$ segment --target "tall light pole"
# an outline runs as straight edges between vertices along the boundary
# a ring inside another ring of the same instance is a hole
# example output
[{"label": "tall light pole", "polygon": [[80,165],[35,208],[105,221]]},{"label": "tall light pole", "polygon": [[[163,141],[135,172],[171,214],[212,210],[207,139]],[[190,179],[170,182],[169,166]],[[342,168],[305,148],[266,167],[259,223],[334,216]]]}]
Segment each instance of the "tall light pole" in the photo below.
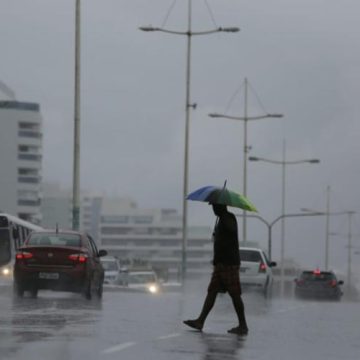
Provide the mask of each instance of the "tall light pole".
[{"label": "tall light pole", "polygon": [[72,227],[75,231],[79,229],[80,208],[80,0],[76,0],[75,7],[75,80],[74,113],[74,143],[73,166],[73,188],[72,211]]},{"label": "tall light pole", "polygon": [[[353,236],[352,231],[352,216],[356,214],[356,212],[354,211],[341,211],[343,212],[338,212],[330,213],[330,215],[344,215],[344,214],[348,216],[348,231],[347,235],[348,243],[346,247],[347,247],[348,251],[347,258],[348,256],[347,265],[347,285],[348,293],[351,297],[352,285],[351,287],[352,277],[352,252],[353,248],[352,241]],[[330,235],[339,235],[341,234],[335,233],[330,233]]]},{"label": "tall light pole", "polygon": [[352,278],[351,280],[352,272],[351,262],[352,260],[352,217],[355,213],[355,211],[349,211],[347,212],[348,220],[348,260],[347,279],[347,286],[349,295],[351,295],[351,284]]},{"label": "tall light pole", "polygon": [[[247,125],[248,121],[252,120],[256,120],[268,118],[281,118],[284,116],[281,114],[267,114],[259,116],[248,116],[247,102],[248,96],[248,81],[246,77],[245,80],[244,103],[244,115],[243,117],[224,115],[226,114],[210,113],[208,117],[217,118],[223,118],[235,120],[240,120],[244,122],[244,138],[243,143],[244,141],[243,156],[243,194],[246,198],[247,194],[247,154],[249,150],[247,135]],[[247,242],[247,232],[246,211],[243,211],[242,241]]]},{"label": "tall light pole", "polygon": [[[282,165],[282,207],[281,211],[282,215],[285,215],[286,189],[286,165],[293,165],[306,163],[315,164],[320,163],[320,159],[306,159],[291,161],[286,160],[286,144],[284,140],[283,145],[283,153],[282,160],[273,160],[260,157],[249,157],[249,161],[261,161],[278,165]],[[285,244],[285,217],[283,216],[281,220],[281,247],[280,264],[281,268],[280,269],[280,292],[282,296],[284,293],[284,266]]]},{"label": "tall light pole", "polygon": [[238,27],[220,27],[205,31],[192,31],[192,8],[191,0],[188,0],[188,26],[186,31],[180,31],[168,30],[163,28],[148,26],[143,26],[138,29],[149,32],[150,31],[157,31],[175,35],[187,36],[186,68],[186,90],[185,99],[186,97],[185,106],[185,128],[184,161],[182,209],[182,253],[181,272],[182,280],[184,281],[186,274],[187,229],[187,206],[186,197],[188,193],[188,171],[189,149],[189,138],[190,116],[190,108],[195,108],[196,104],[191,103],[190,85],[191,75],[191,42],[192,36],[213,34],[219,32],[230,32],[234,33],[240,30]]}]

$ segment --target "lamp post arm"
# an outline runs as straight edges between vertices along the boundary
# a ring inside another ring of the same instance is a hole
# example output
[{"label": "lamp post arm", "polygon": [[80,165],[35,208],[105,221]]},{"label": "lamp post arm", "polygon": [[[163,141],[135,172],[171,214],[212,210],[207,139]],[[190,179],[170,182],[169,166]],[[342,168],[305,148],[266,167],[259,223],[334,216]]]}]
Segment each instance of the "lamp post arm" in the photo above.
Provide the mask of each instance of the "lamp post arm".
[{"label": "lamp post arm", "polygon": [[145,31],[155,31],[167,33],[175,35],[187,35],[189,36],[206,35],[224,31],[224,29],[220,27],[215,29],[200,31],[178,31],[155,27],[141,27],[138,29]]},{"label": "lamp post arm", "polygon": [[284,161],[268,159],[260,157],[251,157],[253,158],[249,160],[257,161],[261,161],[275,164],[282,165],[290,165],[304,163],[310,163],[314,161],[311,159],[307,159],[291,161]]},{"label": "lamp post arm", "polygon": [[327,214],[323,212],[315,212],[313,213],[307,213],[309,214],[303,213],[299,213],[289,214],[281,215],[271,222],[270,224],[271,228],[276,223],[283,218],[294,217],[314,216],[323,216]]},{"label": "lamp post arm", "polygon": [[[271,262],[272,258],[272,227],[279,221],[284,218],[290,217],[294,217],[315,216],[323,216],[327,214],[323,212],[314,212],[312,213],[298,213],[281,215],[274,219],[271,223],[267,221],[262,217],[258,215],[246,215],[247,218],[255,218],[259,220],[267,226],[268,230],[268,255]],[[242,217],[245,215],[240,214],[236,214],[237,217]]]},{"label": "lamp post arm", "polygon": [[263,115],[255,116],[241,117],[228,115],[213,113],[209,114],[210,117],[219,118],[224,118],[234,120],[241,120],[245,121],[250,120],[256,120],[268,118],[273,117],[270,115]]}]

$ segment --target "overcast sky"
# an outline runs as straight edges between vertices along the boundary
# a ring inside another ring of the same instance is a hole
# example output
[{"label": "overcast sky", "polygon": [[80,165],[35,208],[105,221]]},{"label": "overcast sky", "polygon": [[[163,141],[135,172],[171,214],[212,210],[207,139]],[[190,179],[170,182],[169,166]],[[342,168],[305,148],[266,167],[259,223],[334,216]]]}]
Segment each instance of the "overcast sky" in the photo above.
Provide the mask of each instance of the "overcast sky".
[{"label": "overcast sky", "polygon": [[[243,122],[208,118],[207,113],[214,112],[242,116],[244,112],[244,92],[240,90],[246,76],[267,111],[283,113],[284,119],[267,119],[248,123],[248,138],[252,149],[249,155],[281,160],[283,139],[287,144],[287,160],[320,158],[320,165],[306,164],[287,166],[286,213],[298,212],[302,206],[324,211],[326,204],[326,186],[331,185],[331,211],[354,210],[360,212],[359,198],[360,170],[359,142],[360,130],[360,24],[359,20],[360,4],[358,0],[257,0],[208,0],[213,15],[213,19],[204,0],[193,0],[193,30],[206,30],[218,26],[238,26],[242,31],[236,34],[221,33],[193,38],[191,100],[199,105],[191,114],[189,190],[210,184],[221,186],[226,178],[229,188],[242,192],[243,182]],[[141,207],[169,207],[181,210],[183,176],[186,37],[157,33],[145,33],[138,30],[141,25],[164,26],[168,29],[185,30],[187,25],[186,13],[187,1],[178,0],[164,25],[164,20],[173,0],[82,0],[81,188],[116,195],[133,197]],[[14,90],[19,101],[40,102],[44,123],[44,154],[43,173],[45,181],[56,181],[67,187],[72,181],[73,103],[74,73],[74,0],[2,0],[0,6],[0,79]],[[324,265],[325,218],[289,219],[286,224],[286,256],[295,258],[309,266]],[[268,222],[281,214],[281,166],[257,162],[248,164],[248,195]],[[344,235],[331,237],[330,264],[335,268],[346,272],[346,249],[347,217],[331,218],[331,231]],[[190,223],[212,225],[213,215],[206,204],[189,203]],[[249,220],[248,237],[266,246],[267,232],[265,226],[256,220]],[[264,114],[254,93],[249,93],[249,115]],[[274,227],[274,258],[279,259],[279,224]],[[354,243],[360,244],[359,215],[353,221]],[[359,265],[360,255],[354,255],[354,268]]]}]

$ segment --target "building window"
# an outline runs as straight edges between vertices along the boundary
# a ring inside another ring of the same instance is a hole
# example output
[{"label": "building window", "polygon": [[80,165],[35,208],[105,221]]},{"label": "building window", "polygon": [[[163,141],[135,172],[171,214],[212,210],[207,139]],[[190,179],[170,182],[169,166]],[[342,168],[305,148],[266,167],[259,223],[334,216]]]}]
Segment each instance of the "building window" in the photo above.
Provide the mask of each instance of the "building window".
[{"label": "building window", "polygon": [[40,131],[39,130],[40,127],[38,123],[22,122],[20,122],[19,125],[19,129],[26,130]]},{"label": "building window", "polygon": [[135,224],[151,224],[153,221],[153,216],[135,216],[131,218]]},{"label": "building window", "polygon": [[32,153],[36,154],[40,153],[40,147],[35,145],[19,145],[18,147],[18,151],[21,153]]},{"label": "building window", "polygon": [[36,161],[40,161],[41,159],[41,155],[27,154],[18,154],[18,160],[25,160]]},{"label": "building window", "polygon": [[39,194],[37,191],[25,190],[18,190],[17,195],[19,199],[30,200],[38,200]]},{"label": "building window", "polygon": [[24,130],[19,130],[18,135],[20,137],[37,138],[41,138],[42,136],[43,135],[39,132],[30,131]]},{"label": "building window", "polygon": [[30,168],[18,168],[18,175],[23,176],[38,176],[39,174],[39,173],[38,169]]},{"label": "building window", "polygon": [[103,246],[126,246],[131,244],[131,242],[126,240],[120,239],[115,239],[103,238],[101,242]]},{"label": "building window", "polygon": [[20,183],[35,184],[39,184],[40,180],[38,177],[26,177],[20,176],[22,177],[18,177],[18,182]]},{"label": "building window", "polygon": [[33,206],[35,207],[40,206],[41,202],[40,203],[40,199],[36,200],[29,200],[19,199],[17,203],[19,207],[20,206]]},{"label": "building window", "polygon": [[129,216],[102,216],[101,218],[101,222],[111,224],[119,223],[120,224],[124,224],[129,222]]},{"label": "building window", "polygon": [[101,233],[103,234],[112,235],[124,234],[128,234],[130,232],[128,228],[124,228],[110,227],[104,227],[101,229]]}]

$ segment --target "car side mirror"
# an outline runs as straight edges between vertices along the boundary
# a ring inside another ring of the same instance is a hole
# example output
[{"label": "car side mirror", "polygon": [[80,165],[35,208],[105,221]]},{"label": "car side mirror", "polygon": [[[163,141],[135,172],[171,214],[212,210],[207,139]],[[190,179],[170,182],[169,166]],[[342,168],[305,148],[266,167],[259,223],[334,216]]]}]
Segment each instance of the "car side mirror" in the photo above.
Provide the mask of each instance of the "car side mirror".
[{"label": "car side mirror", "polygon": [[345,283],[343,282],[345,281],[342,280],[338,281],[339,286],[340,285],[343,285]]},{"label": "car side mirror", "polygon": [[273,261],[271,262],[270,263],[270,267],[276,267],[277,265],[277,263]]},{"label": "car side mirror", "polygon": [[107,255],[108,254],[106,250],[99,250],[98,255],[99,257],[103,257]]}]

